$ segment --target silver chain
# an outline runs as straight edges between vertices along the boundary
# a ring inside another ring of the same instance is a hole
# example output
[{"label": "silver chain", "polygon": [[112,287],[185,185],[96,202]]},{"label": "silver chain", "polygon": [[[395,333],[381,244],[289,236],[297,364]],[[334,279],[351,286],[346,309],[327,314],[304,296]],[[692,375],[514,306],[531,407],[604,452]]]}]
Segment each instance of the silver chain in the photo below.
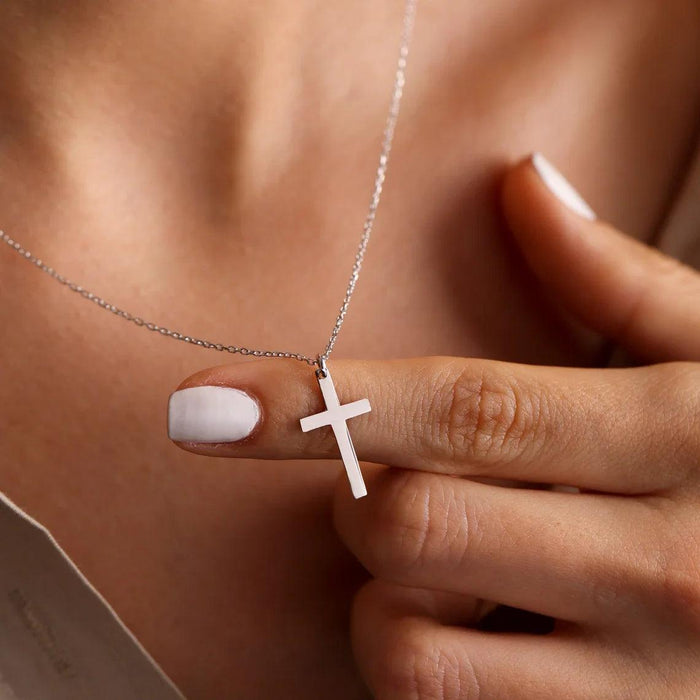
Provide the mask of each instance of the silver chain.
[{"label": "silver chain", "polygon": [[357,284],[379,205],[385,180],[405,82],[405,75],[410,42],[413,30],[418,0],[406,0],[402,28],[401,41],[390,106],[385,125],[380,155],[368,212],[364,222],[362,235],[356,253],[345,295],[324,351],[315,358],[299,353],[285,351],[256,349],[213,342],[184,334],[146,320],[116,306],[59,273],[0,229],[0,236],[4,242],[29,262],[69,289],[117,316],[149,330],[174,339],[209,349],[248,356],[293,359],[318,367],[318,371],[325,373],[325,364],[332,352],[345,319]]},{"label": "silver chain", "polygon": [[401,42],[390,107],[383,134],[382,146],[373,191],[360,242],[358,246],[347,289],[325,350],[319,357],[319,369],[322,361],[328,360],[334,347],[348,310],[360,273],[373,228],[383,189],[395,130],[399,114],[405,81],[406,66],[417,6],[417,0],[407,0],[403,22]]}]

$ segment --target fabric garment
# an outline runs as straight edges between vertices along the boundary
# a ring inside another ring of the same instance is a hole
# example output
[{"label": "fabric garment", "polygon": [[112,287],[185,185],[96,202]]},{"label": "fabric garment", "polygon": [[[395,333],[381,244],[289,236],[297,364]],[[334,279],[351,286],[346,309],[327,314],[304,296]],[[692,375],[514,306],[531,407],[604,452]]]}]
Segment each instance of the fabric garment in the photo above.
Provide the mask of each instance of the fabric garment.
[{"label": "fabric garment", "polygon": [[0,700],[144,700],[180,700],[184,698],[121,622],[115,613],[69,559],[48,531],[0,494]]},{"label": "fabric garment", "polygon": [[[0,666],[0,700],[112,700],[183,700],[181,694],[123,624],[107,603],[82,575],[46,530],[0,494]],[[700,151],[699,147],[678,195],[654,242],[665,252],[700,269]]]}]

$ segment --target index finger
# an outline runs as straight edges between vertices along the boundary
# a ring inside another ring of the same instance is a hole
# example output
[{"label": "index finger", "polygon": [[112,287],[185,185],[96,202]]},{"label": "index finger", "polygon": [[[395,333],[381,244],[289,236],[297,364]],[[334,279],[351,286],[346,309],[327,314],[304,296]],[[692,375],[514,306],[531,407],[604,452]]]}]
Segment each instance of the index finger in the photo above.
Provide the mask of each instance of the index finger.
[{"label": "index finger", "polygon": [[[341,405],[368,398],[373,410],[347,422],[359,460],[462,476],[492,477],[576,486],[594,490],[625,493],[645,493],[669,488],[683,481],[695,462],[700,440],[694,425],[700,409],[698,365],[679,363],[632,369],[587,369],[540,367],[473,359],[436,357],[386,361],[337,361],[330,364]],[[328,425],[306,433],[301,431],[300,420],[325,409],[314,373],[297,362],[260,360],[217,367],[194,374],[171,396],[169,411],[170,437],[186,450],[211,456],[274,459],[309,459],[338,457],[338,444]]]}]

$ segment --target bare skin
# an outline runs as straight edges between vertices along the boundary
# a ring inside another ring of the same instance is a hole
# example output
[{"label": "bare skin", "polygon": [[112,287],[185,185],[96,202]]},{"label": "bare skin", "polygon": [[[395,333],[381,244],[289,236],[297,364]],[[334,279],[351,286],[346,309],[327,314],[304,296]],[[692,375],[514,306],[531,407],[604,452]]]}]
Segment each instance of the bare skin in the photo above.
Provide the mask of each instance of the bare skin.
[{"label": "bare skin", "polygon": [[[367,202],[391,82],[402,4],[305,2],[212,3],[195,11],[190,3],[88,2],[57,10],[42,2],[6,2],[0,8],[0,225],[65,274],[123,307],[166,326],[219,341],[316,353],[324,343],[346,283]],[[189,698],[364,698],[368,695],[353,665],[347,631],[350,599],[367,576],[331,529],[331,495],[339,467],[326,461],[277,463],[215,460],[178,451],[167,439],[164,414],[168,395],[183,377],[227,358],[147,334],[75,298],[7,252],[0,256],[1,315],[0,488],[46,525]],[[695,2],[531,2],[499,3],[424,3],[420,12],[404,106],[386,193],[367,264],[337,356],[379,358],[441,354],[549,364],[596,364],[606,356],[603,341],[572,323],[545,297],[510,242],[494,199],[498,177],[508,163],[537,148],[561,166],[605,219],[638,238],[648,239],[666,208],[687,162],[700,110],[698,12]]]}]

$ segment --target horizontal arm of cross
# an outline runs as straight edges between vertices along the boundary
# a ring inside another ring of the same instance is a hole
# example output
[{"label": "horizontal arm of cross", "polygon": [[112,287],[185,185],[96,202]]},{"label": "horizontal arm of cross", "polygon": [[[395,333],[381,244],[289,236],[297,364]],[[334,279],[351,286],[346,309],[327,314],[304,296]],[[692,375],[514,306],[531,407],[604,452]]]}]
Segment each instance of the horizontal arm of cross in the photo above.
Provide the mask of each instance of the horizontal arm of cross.
[{"label": "horizontal arm of cross", "polygon": [[355,417],[371,411],[370,403],[368,399],[363,399],[343,405],[334,407],[314,415],[301,419],[301,428],[303,432],[308,432],[312,430],[338,422],[343,422]]}]

